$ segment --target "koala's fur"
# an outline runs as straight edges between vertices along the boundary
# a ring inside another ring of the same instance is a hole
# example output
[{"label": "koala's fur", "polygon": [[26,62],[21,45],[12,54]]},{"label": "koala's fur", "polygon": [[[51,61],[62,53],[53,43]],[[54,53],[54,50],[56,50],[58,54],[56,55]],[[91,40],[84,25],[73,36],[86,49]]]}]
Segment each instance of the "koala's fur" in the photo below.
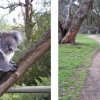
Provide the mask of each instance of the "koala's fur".
[{"label": "koala's fur", "polygon": [[12,64],[11,61],[12,57],[14,56],[14,52],[17,50],[17,46],[22,42],[22,36],[20,32],[2,32],[0,35],[0,71],[6,72],[11,71],[12,71],[16,70],[15,65],[16,64]]}]

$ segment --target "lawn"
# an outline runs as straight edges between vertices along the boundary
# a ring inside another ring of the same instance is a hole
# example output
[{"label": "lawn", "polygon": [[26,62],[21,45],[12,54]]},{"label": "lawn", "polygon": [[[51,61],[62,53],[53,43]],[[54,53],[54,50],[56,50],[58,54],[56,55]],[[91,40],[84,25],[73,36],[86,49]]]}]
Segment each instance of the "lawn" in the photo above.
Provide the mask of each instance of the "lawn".
[{"label": "lawn", "polygon": [[80,95],[81,89],[83,88],[85,80],[88,74],[88,71],[87,71],[91,64],[94,53],[98,51],[99,49],[100,51],[100,46],[95,41],[90,39],[86,37],[87,35],[82,34],[78,34],[77,37],[76,41],[77,43],[76,45],[62,44],[59,45],[59,100],[78,100],[78,98]]}]

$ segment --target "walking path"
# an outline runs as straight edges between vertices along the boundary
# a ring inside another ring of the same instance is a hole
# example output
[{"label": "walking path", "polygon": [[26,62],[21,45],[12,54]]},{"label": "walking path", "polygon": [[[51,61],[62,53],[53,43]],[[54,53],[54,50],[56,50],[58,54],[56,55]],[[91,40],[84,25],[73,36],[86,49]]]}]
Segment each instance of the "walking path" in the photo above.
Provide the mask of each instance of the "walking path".
[{"label": "walking path", "polygon": [[[96,54],[93,60],[92,64],[89,70],[89,74],[85,83],[84,89],[82,91],[81,96],[79,100],[100,100],[100,51],[98,54],[97,52],[97,56]],[[100,43],[100,38],[95,35],[90,35],[87,37],[95,40],[99,43]]]}]

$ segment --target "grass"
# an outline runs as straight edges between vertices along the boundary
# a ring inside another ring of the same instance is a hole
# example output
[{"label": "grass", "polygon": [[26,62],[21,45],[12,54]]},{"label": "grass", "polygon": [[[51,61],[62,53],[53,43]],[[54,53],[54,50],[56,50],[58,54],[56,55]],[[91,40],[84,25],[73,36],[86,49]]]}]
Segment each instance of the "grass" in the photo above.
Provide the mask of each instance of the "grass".
[{"label": "grass", "polygon": [[96,36],[100,38],[100,34],[96,34],[98,35]]},{"label": "grass", "polygon": [[11,93],[7,94],[9,93],[5,94],[1,97],[0,96],[0,100],[50,100],[50,96],[51,97],[49,93],[13,93],[15,94]]},{"label": "grass", "polygon": [[85,36],[87,35],[82,34],[78,34],[77,37],[76,42],[78,42],[78,44],[76,45],[63,44],[59,45],[59,100],[78,100],[78,98],[80,94],[81,90],[84,85],[85,80],[87,75],[87,70],[89,67],[91,63],[93,56],[94,52],[98,50],[100,48],[99,44],[98,44],[93,40],[90,39]]}]

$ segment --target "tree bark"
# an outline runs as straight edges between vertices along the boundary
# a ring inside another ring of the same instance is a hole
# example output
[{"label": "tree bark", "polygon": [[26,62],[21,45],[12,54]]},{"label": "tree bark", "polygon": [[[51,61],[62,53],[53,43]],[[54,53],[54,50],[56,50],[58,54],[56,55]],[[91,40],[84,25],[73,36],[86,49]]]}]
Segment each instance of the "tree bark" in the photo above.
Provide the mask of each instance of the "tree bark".
[{"label": "tree bark", "polygon": [[60,34],[61,34],[59,38],[59,42],[60,44],[62,40],[68,31],[71,25],[73,16],[72,16],[71,12],[72,0],[69,0],[69,4],[67,5],[67,9],[66,13],[67,11],[67,15],[65,19],[66,20],[60,20],[59,23]]},{"label": "tree bark", "polygon": [[74,16],[72,21],[71,26],[68,32],[65,36],[61,42],[62,43],[69,43],[74,44],[75,43],[75,39],[81,25],[87,14],[89,10],[92,6],[94,0],[85,0],[80,6],[76,13],[75,12],[75,16]]},{"label": "tree bark", "polygon": [[50,43],[51,38],[50,40],[51,35],[50,37],[50,32],[49,32],[45,34],[44,38],[43,38],[37,43],[35,47],[33,46],[30,51],[26,53],[26,55],[22,58],[21,58],[17,64],[18,68],[17,69],[13,74],[10,72],[7,73],[5,77],[5,75],[1,78],[0,83],[0,96],[1,96],[6,92],[9,87],[10,87],[23,75],[33,63],[35,63],[36,60],[46,52],[49,50],[50,50],[50,46],[51,42]]},{"label": "tree bark", "polygon": [[32,4],[31,0],[25,0],[25,31],[27,39],[30,40],[31,38],[32,32],[33,34],[33,29],[34,23],[32,21],[32,11],[33,7],[32,9]]}]

